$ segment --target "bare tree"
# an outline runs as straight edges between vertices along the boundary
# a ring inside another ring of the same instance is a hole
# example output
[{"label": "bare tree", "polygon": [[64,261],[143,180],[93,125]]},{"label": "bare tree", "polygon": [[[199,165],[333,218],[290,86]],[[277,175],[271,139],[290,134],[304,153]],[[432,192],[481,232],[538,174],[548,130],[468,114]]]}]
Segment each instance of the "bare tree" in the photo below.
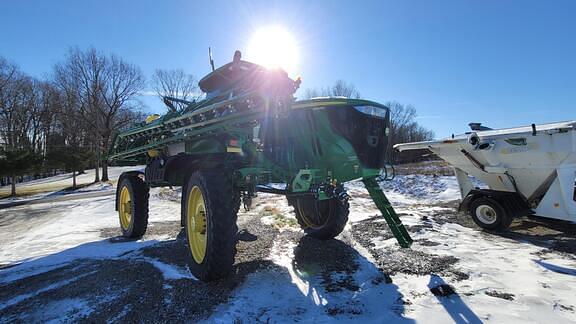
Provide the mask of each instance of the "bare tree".
[{"label": "bare tree", "polygon": [[341,97],[352,98],[357,99],[361,97],[359,92],[352,83],[350,84],[342,80],[338,80],[331,86],[322,88],[319,90],[314,88],[310,89],[306,89],[303,97],[306,99],[317,97]]},{"label": "bare tree", "polygon": [[314,98],[321,97],[320,93],[317,89],[313,88],[309,88],[307,89],[306,89],[304,94],[303,97],[305,99],[310,99]]},{"label": "bare tree", "polygon": [[[160,69],[156,69],[152,77],[152,87],[161,100],[166,96],[178,98],[190,101],[198,99],[198,88],[196,84],[197,82],[194,76],[186,73],[181,69],[166,70]],[[178,111],[185,109],[187,105],[180,103],[174,103]]]},{"label": "bare tree", "polygon": [[415,106],[409,105],[405,105],[393,101],[385,104],[390,108],[391,113],[390,118],[391,130],[389,139],[392,144],[428,140],[434,137],[434,133],[433,132],[422,127],[417,123],[416,119],[417,115]]},{"label": "bare tree", "polygon": [[93,142],[94,150],[97,156],[95,163],[95,182],[100,181],[100,175],[99,171],[100,165],[101,147],[100,124],[102,108],[102,100],[100,94],[104,77],[105,61],[105,57],[93,48],[83,51],[77,48],[69,50],[64,62],[55,65],[55,74],[54,78],[56,83],[68,97],[75,96],[77,101],[74,111],[80,122],[90,131]]},{"label": "bare tree", "polygon": [[0,144],[10,147],[14,145],[14,133],[13,131],[14,125],[13,121],[15,117],[15,104],[17,93],[17,88],[16,84],[22,76],[22,75],[18,67],[4,58],[0,56],[0,140],[1,140]]},{"label": "bare tree", "polygon": [[34,80],[28,76],[18,72],[12,77],[10,82],[5,83],[0,94],[0,135],[5,145],[11,148],[29,148],[32,146],[29,131],[35,111],[35,95]]},{"label": "bare tree", "polygon": [[[133,122],[136,115],[129,113],[136,108],[135,101],[138,94],[145,86],[145,79],[140,69],[136,66],[127,62],[116,56],[112,55],[107,60],[104,76],[104,81],[101,90],[101,94],[104,104],[102,113],[101,134],[104,153],[108,152],[108,148],[111,143],[113,135],[119,130],[124,128]],[[107,158],[102,161],[102,181],[108,181]]]},{"label": "bare tree", "polygon": [[35,151],[40,132],[37,121],[39,114],[37,107],[38,82],[20,71],[16,65],[0,57],[0,173],[2,177],[7,176],[12,186],[11,194],[15,196],[17,176],[21,178],[25,173],[37,168],[41,160]]},{"label": "bare tree", "polygon": [[[390,134],[388,140],[389,147],[388,150],[390,157],[393,153],[393,145],[400,143],[424,141],[431,140],[434,136],[434,132],[419,125],[416,120],[417,115],[415,106],[409,105],[404,105],[397,102],[393,101],[385,104],[390,108]],[[409,161],[415,158],[414,153],[410,153],[406,154],[403,154],[403,160]]]},{"label": "bare tree", "polygon": [[336,97],[340,96],[341,97],[359,99],[361,96],[359,92],[353,84],[349,84],[342,80],[337,80],[333,86],[324,90],[324,95]]},{"label": "bare tree", "polygon": [[38,113],[36,117],[34,117],[34,122],[37,126],[38,130],[33,132],[38,133],[37,146],[38,151],[45,157],[47,153],[49,140],[53,133],[56,132],[57,122],[62,103],[62,96],[58,89],[49,81],[37,82],[37,102],[36,104]]},{"label": "bare tree", "polygon": [[15,78],[17,78],[20,72],[17,66],[6,59],[0,56],[0,94],[2,93],[6,86],[10,84]]},{"label": "bare tree", "polygon": [[[135,108],[134,101],[139,92],[144,88],[145,80],[143,75],[139,68],[113,55],[107,56],[93,48],[83,51],[76,48],[69,51],[65,61],[55,66],[55,81],[69,99],[74,98],[75,107],[74,111],[92,135],[96,156],[96,170],[95,181],[108,181],[107,164],[102,158],[103,153],[107,152],[114,133],[131,121],[126,120],[126,116],[136,116],[124,112]],[[99,168],[102,164],[102,179],[99,178]]]}]

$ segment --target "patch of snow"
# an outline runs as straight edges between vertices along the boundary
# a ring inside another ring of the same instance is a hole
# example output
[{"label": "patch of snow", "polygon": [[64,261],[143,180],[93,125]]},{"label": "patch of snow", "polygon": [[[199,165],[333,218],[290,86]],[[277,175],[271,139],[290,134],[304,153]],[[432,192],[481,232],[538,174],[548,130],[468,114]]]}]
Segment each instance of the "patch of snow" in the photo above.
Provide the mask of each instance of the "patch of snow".
[{"label": "patch of snow", "polygon": [[[417,175],[397,175],[393,180],[380,182],[380,186],[390,201],[395,206],[402,206],[418,204],[432,204],[454,201],[460,199],[460,191],[456,176],[434,176],[415,174]],[[363,197],[368,195],[361,181],[354,181],[345,185],[352,197],[352,201],[358,196]],[[478,187],[482,188],[486,187],[476,179],[472,179],[473,183]]]},{"label": "patch of snow", "polygon": [[275,216],[273,215],[267,215],[269,216],[264,216],[260,218],[261,223],[265,225],[271,226],[275,224],[276,223]]},{"label": "patch of snow", "polygon": [[[72,178],[72,173],[65,173],[54,176],[16,184],[16,193],[24,191],[24,192],[31,191],[35,192],[44,191],[50,193],[51,191],[55,191],[72,186],[73,176]],[[128,166],[124,167],[108,167],[108,173],[109,179],[115,183],[121,174],[126,171],[143,170],[144,166]],[[93,183],[95,176],[95,169],[87,169],[84,174],[78,175],[76,177],[77,185],[80,185]],[[11,189],[10,185],[0,186],[0,194],[9,194]]]},{"label": "patch of snow", "polygon": [[52,301],[43,307],[37,310],[37,312],[30,318],[26,318],[26,321],[31,322],[56,323],[63,323],[62,318],[66,318],[66,320],[71,322],[78,321],[83,318],[90,315],[93,311],[89,305],[88,301],[78,298],[66,298]]},{"label": "patch of snow", "polygon": [[[372,280],[381,274],[366,249],[353,242],[352,246],[358,251],[358,269],[352,276],[359,290],[326,291],[319,278],[300,273],[292,263],[295,244],[281,239],[274,242],[269,259],[274,266],[249,275],[244,283],[235,290],[228,303],[220,305],[206,322],[227,323],[239,320],[243,322],[369,322],[477,323],[487,321],[502,323],[576,323],[576,266],[575,259],[533,244],[489,234],[455,224],[436,222],[431,216],[422,230],[411,234],[414,239],[435,242],[434,246],[414,244],[412,249],[440,256],[454,256],[460,260],[454,265],[455,270],[470,277],[459,282],[449,275],[432,274],[420,276],[399,273],[393,276],[393,284],[376,283]],[[101,229],[118,227],[118,217],[114,209],[114,196],[2,209],[0,213],[0,265],[21,264],[0,270],[0,284],[46,271],[78,258],[114,258],[156,243],[166,237],[145,236],[142,240],[114,242],[101,237]],[[380,183],[405,225],[422,225],[424,216],[452,211],[435,203],[458,200],[460,195],[455,176],[398,176],[394,181]],[[165,192],[153,187],[151,191],[150,221],[179,221],[178,189]],[[347,186],[352,197],[350,219],[351,224],[380,215],[360,181]],[[64,311],[71,309],[78,314],[90,315],[90,308],[82,299],[63,299],[42,307],[37,319],[26,319],[32,322],[50,320],[59,321]],[[294,217],[284,197],[261,194],[261,199],[247,215],[260,215],[267,208],[273,208],[284,217]],[[162,272],[165,280],[191,278],[187,269],[164,263],[156,259],[145,258]],[[429,289],[441,283],[452,285],[458,294],[436,298]],[[385,250],[398,249],[394,239],[385,240],[376,234],[372,240],[377,248]],[[511,300],[500,299],[485,293],[495,291],[514,295]],[[328,308],[353,310],[358,313],[327,313]],[[268,223],[274,221],[273,216],[264,216],[261,222]],[[343,273],[332,273],[332,279],[343,277]],[[67,282],[58,282],[53,285],[63,285]],[[371,222],[383,222],[376,218]],[[18,301],[10,300],[11,306]],[[16,298],[29,298],[25,295]]]},{"label": "patch of snow", "polygon": [[189,279],[198,280],[198,279],[194,277],[188,269],[165,263],[153,258],[145,258],[145,260],[151,264],[159,270],[162,274],[165,280]]},{"label": "patch of snow", "polygon": [[[561,306],[554,310],[554,305],[574,306],[576,291],[576,275],[561,271],[573,269],[576,264],[564,258],[551,258],[550,266],[535,255],[542,249],[537,246],[485,233],[455,224],[434,224],[433,230],[424,230],[413,236],[416,240],[424,238],[440,244],[433,246],[415,246],[411,248],[442,256],[454,256],[460,260],[455,266],[457,270],[469,275],[469,280],[455,281],[450,278],[441,278],[437,275],[417,276],[400,274],[392,277],[404,295],[412,296],[406,315],[418,319],[427,319],[426,322],[438,323],[466,321],[479,323],[480,321],[538,323],[568,323],[576,320],[575,312],[565,311]],[[429,290],[434,281],[442,281],[454,286],[458,294],[446,297],[436,297],[430,294]],[[487,295],[486,291],[496,291],[513,294],[513,300],[506,300]]]},{"label": "patch of snow", "polygon": [[[361,256],[357,261],[361,268],[352,276],[359,285],[359,289],[355,291],[344,290],[335,292],[327,292],[318,277],[310,277],[297,271],[292,265],[293,255],[295,244],[291,242],[281,242],[275,241],[269,258],[284,271],[261,271],[250,275],[240,288],[236,290],[228,304],[219,306],[215,312],[207,321],[213,323],[228,323],[236,321],[247,322],[289,322],[300,321],[317,323],[350,322],[411,322],[398,313],[398,301],[401,297],[395,285],[389,284],[376,284],[372,281],[381,274],[374,264]],[[336,278],[345,274],[331,274]]]},{"label": "patch of snow", "polygon": [[1,304],[0,305],[0,310],[7,308],[31,297],[36,296],[44,292],[58,288],[67,285],[76,281],[88,275],[95,273],[95,271],[85,273],[76,277],[56,282],[40,289],[32,293],[24,294],[19,295]]},{"label": "patch of snow", "polygon": [[[108,228],[119,228],[118,214],[115,210],[114,201],[114,195],[102,197],[15,207],[2,210],[0,221],[3,233],[0,237],[0,264],[6,265],[17,264],[16,266],[0,270],[0,282],[12,281],[25,276],[30,275],[30,271],[42,272],[47,271],[57,265],[79,258],[108,258],[117,256],[133,250],[142,248],[169,238],[165,236],[154,236],[146,235],[143,239],[136,241],[114,242],[101,238],[101,230]],[[151,197],[149,212],[149,222],[162,221],[180,221],[180,206],[176,203]]]},{"label": "patch of snow", "polygon": [[115,190],[115,187],[113,183],[109,182],[99,182],[81,188],[74,191],[75,192],[89,192],[98,191]]}]

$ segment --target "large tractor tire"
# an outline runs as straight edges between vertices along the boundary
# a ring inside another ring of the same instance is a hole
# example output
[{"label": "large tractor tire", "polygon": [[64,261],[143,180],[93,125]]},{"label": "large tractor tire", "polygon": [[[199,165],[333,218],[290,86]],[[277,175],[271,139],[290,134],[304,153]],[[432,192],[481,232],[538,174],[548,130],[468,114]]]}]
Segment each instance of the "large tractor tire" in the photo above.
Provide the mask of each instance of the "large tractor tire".
[{"label": "large tractor tire", "polygon": [[129,238],[141,238],[145,233],[147,228],[148,222],[149,189],[145,182],[136,175],[126,175],[120,182],[117,188],[118,193],[117,198],[117,208],[119,216],[120,226],[124,237]]},{"label": "large tractor tire", "polygon": [[[182,186],[181,201],[181,227],[185,227],[186,225],[186,198],[187,200],[186,193],[186,186]],[[234,192],[232,205],[234,214],[237,214],[240,208],[242,200],[241,196],[241,192],[237,190],[234,191]]]},{"label": "large tractor tire", "polygon": [[509,228],[513,218],[503,206],[495,199],[487,197],[481,197],[471,201],[469,212],[475,223],[483,229],[494,231],[503,231]]},{"label": "large tractor tire", "polygon": [[189,267],[194,276],[203,281],[215,280],[226,276],[231,272],[236,252],[237,232],[236,198],[234,193],[232,179],[222,171],[202,170],[193,173],[187,182],[184,201],[186,242],[190,250]]},{"label": "large tractor tire", "polygon": [[241,196],[241,192],[237,190],[235,190],[233,196],[233,203],[232,203],[234,214],[237,214],[240,208],[242,200]]},{"label": "large tractor tire", "polygon": [[339,235],[343,230],[348,220],[349,210],[349,205],[348,201],[342,202],[335,198],[324,200],[319,200],[308,198],[293,198],[289,200],[289,204],[293,206],[299,224],[307,235],[323,240],[331,239]]}]

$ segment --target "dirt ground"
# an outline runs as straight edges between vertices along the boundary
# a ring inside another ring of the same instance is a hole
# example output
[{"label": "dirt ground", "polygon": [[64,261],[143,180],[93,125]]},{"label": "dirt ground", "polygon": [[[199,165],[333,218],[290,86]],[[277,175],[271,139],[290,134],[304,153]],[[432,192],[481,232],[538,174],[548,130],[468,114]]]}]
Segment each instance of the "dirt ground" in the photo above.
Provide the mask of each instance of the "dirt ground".
[{"label": "dirt ground", "polygon": [[[344,292],[359,293],[363,284],[354,277],[364,261],[373,263],[377,270],[369,277],[370,285],[391,285],[395,275],[430,275],[439,276],[451,282],[464,282],[469,279],[469,273],[462,271],[460,258],[450,255],[440,255],[417,247],[433,247],[443,245],[441,241],[423,238],[415,240],[413,249],[379,248],[373,238],[389,239],[393,236],[379,214],[349,224],[343,233],[334,240],[322,241],[306,236],[298,229],[293,217],[288,217],[284,197],[275,197],[258,201],[250,212],[240,211],[236,261],[232,275],[216,282],[206,283],[195,280],[186,268],[189,255],[179,221],[155,221],[150,223],[146,236],[164,238],[152,244],[146,244],[112,258],[78,258],[73,261],[56,266],[47,271],[26,275],[19,279],[3,282],[0,272],[0,323],[61,322],[138,322],[147,323],[188,321],[195,322],[209,319],[219,306],[227,304],[249,277],[259,273],[277,273],[279,279],[291,283],[289,270],[305,277],[314,278],[328,295]],[[423,232],[434,233],[441,224],[455,224],[476,230],[488,241],[502,238],[539,247],[536,257],[552,254],[576,261],[576,224],[546,221],[536,218],[524,218],[515,220],[509,231],[502,233],[481,232],[468,215],[456,211],[458,204],[454,202],[426,204],[426,212],[421,214],[418,204],[402,208],[401,217],[419,217],[417,222],[407,226],[408,231],[415,236]],[[327,316],[361,316],[364,308],[356,302],[322,308]],[[294,250],[287,254],[293,256],[290,269],[281,266],[270,257],[278,241]],[[99,229],[100,239],[113,244],[126,243],[117,226]],[[268,308],[249,310],[251,322],[275,322]],[[481,294],[511,302],[517,298],[514,292],[497,289],[488,289]],[[436,285],[429,293],[442,296],[462,293],[448,285]],[[416,296],[399,296],[395,310],[400,316]],[[17,218],[16,211],[0,215],[0,231]],[[295,307],[289,310],[292,321],[305,321],[306,310]],[[563,312],[576,313],[576,304],[560,303],[555,306]],[[177,202],[178,198],[171,190],[158,193],[162,199]],[[67,208],[82,208],[82,202],[78,201]],[[272,217],[273,223],[262,222],[263,217]],[[16,264],[0,264],[0,269],[12,267]],[[42,220],[42,209],[37,209],[37,219]],[[84,248],[89,249],[92,243],[85,243]],[[167,266],[170,271],[161,271]],[[137,245],[141,241],[130,241]]]},{"label": "dirt ground", "polygon": [[[280,231],[277,227],[264,225],[257,221],[261,214],[243,215],[241,230],[238,239],[238,252],[232,275],[226,279],[210,283],[202,283],[191,278],[165,279],[162,274],[150,261],[155,260],[185,269],[188,254],[178,222],[159,222],[150,224],[147,235],[168,235],[171,239],[110,259],[80,259],[52,270],[20,279],[2,286],[0,290],[0,304],[11,304],[0,312],[0,322],[27,323],[55,319],[78,322],[108,322],[112,321],[151,322],[179,321],[184,318],[193,321],[206,319],[218,305],[226,302],[237,287],[242,284],[248,275],[260,271],[287,271],[268,259],[274,240],[284,240],[295,244],[292,267],[301,273],[308,273],[319,277],[327,292],[346,290],[355,291],[360,288],[352,276],[358,268],[357,260],[359,253],[353,246],[358,244],[369,251],[382,273],[372,281],[383,284],[392,283],[390,276],[397,273],[418,274],[435,273],[458,280],[467,280],[467,275],[458,271],[458,259],[450,256],[437,256],[410,249],[398,249],[391,252],[373,248],[371,238],[378,235],[392,236],[386,226],[375,217],[354,224],[337,240],[319,241],[296,231]],[[486,236],[501,235],[511,239],[525,241],[567,254],[576,259],[576,226],[545,224],[539,220],[523,219],[513,223],[512,231],[504,234],[485,233]],[[469,227],[476,227],[466,216],[455,212],[442,214],[425,216],[443,222],[457,223]],[[124,241],[117,228],[104,228],[100,235],[111,242],[120,243]],[[498,298],[513,299],[514,295],[504,291],[489,291],[490,295]],[[423,225],[408,227],[411,233],[431,229],[424,220]],[[326,313],[335,315],[352,309],[327,308]],[[414,244],[429,245],[438,243],[421,239]],[[92,309],[88,317],[84,313],[84,308]],[[448,204],[441,207],[454,208],[456,204]],[[332,273],[344,273],[335,279]]]}]

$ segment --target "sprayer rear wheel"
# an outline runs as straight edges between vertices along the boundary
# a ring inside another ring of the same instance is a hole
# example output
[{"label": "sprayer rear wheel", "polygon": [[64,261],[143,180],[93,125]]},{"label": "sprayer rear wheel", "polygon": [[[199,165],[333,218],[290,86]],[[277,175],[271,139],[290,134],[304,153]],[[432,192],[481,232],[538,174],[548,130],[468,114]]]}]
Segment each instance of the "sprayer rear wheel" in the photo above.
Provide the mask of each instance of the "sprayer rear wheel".
[{"label": "sprayer rear wheel", "polygon": [[117,189],[119,193],[117,196],[117,206],[121,230],[124,237],[129,238],[140,238],[145,234],[148,223],[148,215],[149,189],[145,182],[135,175],[130,175],[123,178]]}]

